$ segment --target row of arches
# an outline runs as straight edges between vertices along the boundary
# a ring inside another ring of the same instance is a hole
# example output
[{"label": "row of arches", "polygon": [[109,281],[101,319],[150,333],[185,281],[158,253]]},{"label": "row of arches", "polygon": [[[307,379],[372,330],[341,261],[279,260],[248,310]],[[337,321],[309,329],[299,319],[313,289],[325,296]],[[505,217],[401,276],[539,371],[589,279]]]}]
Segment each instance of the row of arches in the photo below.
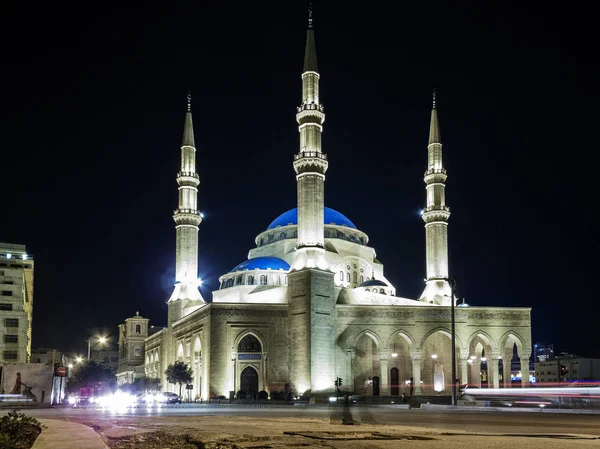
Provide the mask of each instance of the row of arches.
[{"label": "row of arches", "polygon": [[287,285],[287,275],[282,273],[278,273],[274,274],[241,274],[233,275],[221,281],[220,289],[230,288],[235,286],[250,285]]},{"label": "row of arches", "polygon": [[[259,238],[257,244],[258,247],[263,246],[278,241],[289,239],[298,239],[297,230],[289,231],[273,232]],[[324,229],[324,238],[335,238],[344,240],[359,244],[364,246],[367,243],[365,238],[361,235],[349,234],[336,230]]]},{"label": "row of arches", "polygon": [[[356,336],[349,351],[349,368],[355,392],[366,395],[433,394],[450,394],[452,379],[452,361],[451,336],[449,330],[440,328],[430,332],[418,342],[406,331],[400,330],[391,334],[385,344],[376,332],[365,330]],[[454,377],[459,384],[472,384],[479,387],[510,387],[513,383],[511,377],[511,363],[516,363],[520,366],[523,376],[520,385],[528,385],[530,349],[526,347],[522,338],[514,332],[507,333],[497,340],[493,339],[483,331],[477,331],[467,336],[464,346],[462,340],[465,336],[456,335],[456,352],[457,370]]]}]

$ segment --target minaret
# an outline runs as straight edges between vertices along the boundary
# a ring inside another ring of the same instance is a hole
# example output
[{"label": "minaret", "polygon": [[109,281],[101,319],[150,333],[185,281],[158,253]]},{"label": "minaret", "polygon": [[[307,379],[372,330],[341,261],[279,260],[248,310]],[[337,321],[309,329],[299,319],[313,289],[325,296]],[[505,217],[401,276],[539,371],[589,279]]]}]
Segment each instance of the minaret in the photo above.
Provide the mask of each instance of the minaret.
[{"label": "minaret", "polygon": [[312,14],[312,7],[309,6],[308,26],[302,80],[302,103],[297,109],[296,119],[299,125],[300,147],[299,151],[294,157],[294,169],[297,174],[298,236],[296,258],[292,266],[294,270],[305,268],[327,268],[324,251],[324,189],[325,173],[328,167],[327,157],[321,150],[321,136],[325,119],[324,108],[320,102],[319,93],[319,82],[320,76],[318,72]]},{"label": "minaret", "polygon": [[297,109],[300,138],[300,150],[294,157],[294,168],[297,174],[298,224],[297,250],[288,277],[289,326],[291,338],[293,342],[290,378],[297,392],[310,391],[312,395],[332,395],[331,380],[335,377],[334,320],[335,297],[334,292],[334,273],[328,269],[325,256],[324,241],[324,187],[325,175],[328,165],[326,155],[321,152],[322,125],[325,119],[324,110],[319,100],[319,79],[312,22],[312,8],[309,8],[309,16],[302,82],[302,103]]},{"label": "minaret", "polygon": [[426,206],[423,211],[422,218],[425,222],[426,240],[426,286],[420,300],[429,303],[441,305],[450,305],[451,289],[447,280],[448,276],[448,222],[450,215],[450,210],[445,201],[445,182],[447,178],[446,171],[443,167],[442,152],[435,92],[434,89],[428,148],[428,167],[423,179],[426,185]]},{"label": "minaret", "polygon": [[196,169],[195,156],[196,151],[194,137],[191,107],[191,96],[188,92],[187,101],[187,110],[185,118],[183,140],[181,148],[181,169],[176,178],[179,194],[178,208],[174,212],[173,218],[176,225],[176,259],[175,288],[169,300],[169,324],[173,323],[202,305],[204,301],[199,290],[198,271],[198,227],[202,220],[202,215],[199,211],[197,205],[198,186],[200,182]]}]

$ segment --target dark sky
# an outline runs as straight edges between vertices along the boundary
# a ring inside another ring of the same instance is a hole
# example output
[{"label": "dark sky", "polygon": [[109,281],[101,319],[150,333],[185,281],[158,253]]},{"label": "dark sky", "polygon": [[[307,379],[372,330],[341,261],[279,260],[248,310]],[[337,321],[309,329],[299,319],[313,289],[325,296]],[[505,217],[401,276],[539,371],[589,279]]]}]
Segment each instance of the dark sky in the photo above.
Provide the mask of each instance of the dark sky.
[{"label": "dark sky", "polygon": [[[26,244],[36,263],[33,346],[85,351],[92,327],[108,327],[116,339],[117,325],[137,311],[155,324],[165,324],[174,274],[176,184],[187,90],[192,91],[198,170],[201,180],[199,203],[205,217],[199,232],[200,273],[205,297],[218,285],[218,277],[245,259],[257,235],[279,214],[295,206],[296,190],[292,159],[299,146],[295,107],[299,105],[306,22],[306,1],[271,2],[195,2],[193,8],[162,3],[160,8],[112,9],[102,3],[92,6],[21,3],[6,16],[11,36],[5,42],[4,131],[0,241]],[[600,356],[597,338],[598,222],[594,219],[596,182],[598,66],[590,11],[555,2],[532,2],[516,7],[496,2],[416,2],[362,2],[353,8],[349,2],[319,1],[314,6],[322,101],[327,111],[322,148],[330,160],[326,183],[326,205],[342,212],[367,234],[399,296],[417,297],[423,289],[425,271],[424,228],[418,212],[425,203],[424,176],[432,87],[437,88],[445,164],[448,171],[447,201],[452,211],[449,229],[451,273],[457,278],[458,295],[474,306],[532,306],[533,341],[554,342],[556,350]]]}]

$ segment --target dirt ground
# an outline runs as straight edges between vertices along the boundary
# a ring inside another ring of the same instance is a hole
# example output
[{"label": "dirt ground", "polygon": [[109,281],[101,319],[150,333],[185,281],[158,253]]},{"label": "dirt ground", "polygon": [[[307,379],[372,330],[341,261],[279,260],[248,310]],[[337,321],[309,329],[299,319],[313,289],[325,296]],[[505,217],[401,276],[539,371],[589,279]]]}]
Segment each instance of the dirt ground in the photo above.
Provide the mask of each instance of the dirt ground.
[{"label": "dirt ground", "polygon": [[84,420],[73,420],[94,428],[101,435],[109,449],[199,449],[259,449],[310,448],[357,449],[394,448],[402,447],[419,449],[424,448],[464,449],[477,448],[504,449],[508,448],[547,449],[600,447],[600,440],[596,437],[567,436],[555,437],[531,435],[527,436],[487,435],[467,433],[458,433],[415,427],[372,425],[344,425],[340,422],[312,419],[278,419],[214,416],[196,416],[192,417],[162,417],[102,419],[91,422]]}]

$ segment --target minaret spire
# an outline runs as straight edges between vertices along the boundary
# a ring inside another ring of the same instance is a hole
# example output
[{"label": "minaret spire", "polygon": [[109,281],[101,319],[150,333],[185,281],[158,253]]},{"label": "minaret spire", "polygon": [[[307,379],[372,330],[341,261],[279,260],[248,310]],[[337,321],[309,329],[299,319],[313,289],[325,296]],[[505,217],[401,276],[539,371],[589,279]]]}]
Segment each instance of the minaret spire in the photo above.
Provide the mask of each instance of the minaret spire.
[{"label": "minaret spire", "polygon": [[197,204],[198,187],[200,183],[199,177],[196,171],[196,152],[191,107],[191,95],[188,91],[187,98],[187,108],[185,116],[183,139],[181,149],[181,168],[176,178],[179,194],[178,208],[174,212],[173,218],[176,224],[176,257],[175,288],[169,300],[169,324],[192,312],[202,305],[204,301],[198,288],[198,227],[202,220],[202,216],[198,209]]},{"label": "minaret spire", "polygon": [[450,211],[445,202],[445,182],[447,178],[446,171],[443,167],[442,152],[442,147],[439,128],[438,111],[436,105],[436,93],[434,89],[428,145],[428,167],[424,177],[427,201],[422,216],[425,223],[426,237],[426,286],[420,300],[428,303],[444,305],[450,305],[452,294],[448,280],[448,222],[450,215]]},{"label": "minaret spire", "polygon": [[317,66],[312,10],[312,4],[309,4],[308,24],[303,72],[302,76],[302,103],[297,109],[296,119],[299,125],[300,141],[300,150],[294,157],[294,168],[297,174],[298,204],[298,249],[293,269],[299,269],[309,267],[325,268],[324,247],[324,187],[325,173],[328,167],[327,156],[321,152],[321,135],[325,118],[324,109],[319,97],[319,83],[320,77]]}]

